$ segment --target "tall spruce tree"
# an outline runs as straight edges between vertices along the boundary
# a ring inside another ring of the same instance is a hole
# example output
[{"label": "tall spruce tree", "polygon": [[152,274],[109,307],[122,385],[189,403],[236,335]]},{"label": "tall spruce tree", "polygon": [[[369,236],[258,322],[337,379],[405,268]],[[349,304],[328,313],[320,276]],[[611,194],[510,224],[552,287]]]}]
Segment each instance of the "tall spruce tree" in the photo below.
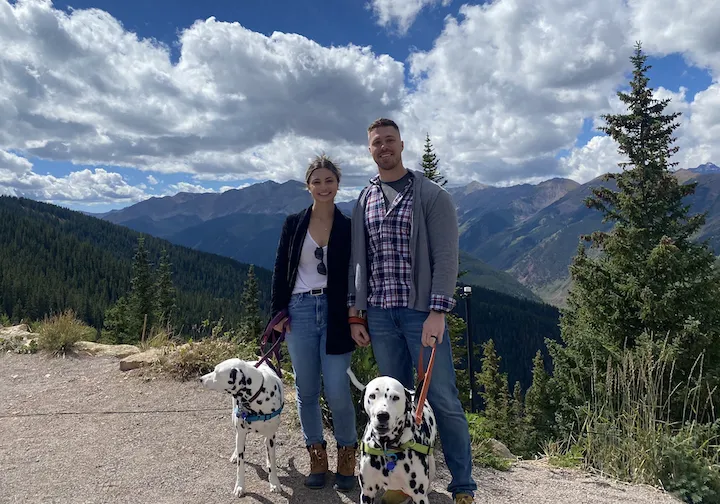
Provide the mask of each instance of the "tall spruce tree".
[{"label": "tall spruce tree", "polygon": [[424,152],[421,165],[425,177],[442,186],[446,186],[447,181],[440,173],[438,168],[439,160],[435,152],[430,139],[429,134],[426,134],[426,139],[424,147]]},{"label": "tall spruce tree", "polygon": [[[624,349],[669,336],[678,359],[673,377],[675,383],[682,383],[699,354],[705,351],[704,372],[715,384],[720,373],[720,284],[712,253],[706,245],[693,241],[693,237],[704,223],[705,214],[689,216],[689,206],[684,198],[694,193],[696,182],[681,184],[671,171],[671,156],[677,152],[673,136],[680,113],[665,113],[669,99],[656,99],[648,85],[646,58],[639,43],[631,59],[634,69],[629,92],[619,92],[618,96],[627,107],[626,113],[604,115],[606,126],[600,128],[616,142],[625,161],[620,164],[621,172],[605,175],[604,181],[613,183],[592,190],[592,196],[586,199],[586,205],[603,213],[605,222],[613,222],[615,226],[608,232],[598,231],[583,237],[570,269],[573,282],[567,305],[561,316],[561,335],[565,348],[548,342],[555,364],[555,377],[562,389],[564,399],[579,402],[590,393],[589,374],[594,371],[600,386],[608,358],[613,359]],[[583,241],[599,252],[592,257],[587,251]]]},{"label": "tall spruce tree", "polygon": [[138,239],[136,252],[134,256],[132,268],[131,290],[129,297],[129,321],[131,325],[130,330],[131,337],[136,337],[140,339],[145,321],[145,314],[147,317],[146,334],[154,323],[155,306],[153,289],[154,283],[152,279],[151,266],[147,249],[146,250],[144,236],[140,235]]},{"label": "tall spruce tree", "polygon": [[162,326],[172,322],[176,306],[175,291],[172,280],[172,269],[166,249],[162,248],[161,255],[158,267],[156,288],[157,294],[157,301],[156,305],[157,311],[156,316],[158,323]]}]

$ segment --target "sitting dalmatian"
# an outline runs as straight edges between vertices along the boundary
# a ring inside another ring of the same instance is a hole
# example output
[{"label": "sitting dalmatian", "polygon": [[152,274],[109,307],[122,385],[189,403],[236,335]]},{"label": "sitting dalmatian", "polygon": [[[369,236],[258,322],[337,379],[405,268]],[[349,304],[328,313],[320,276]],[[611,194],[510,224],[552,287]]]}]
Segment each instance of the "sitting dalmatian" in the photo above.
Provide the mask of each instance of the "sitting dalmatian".
[{"label": "sitting dalmatian", "polygon": [[360,448],[360,462],[359,481],[361,489],[361,503],[373,504],[378,490],[398,490],[410,496],[410,500],[415,504],[429,504],[428,495],[431,483],[435,478],[435,460],[433,450],[437,435],[437,428],[433,411],[429,403],[425,401],[420,426],[415,423],[416,406],[414,392],[407,389],[396,379],[386,376],[376,377],[365,386],[361,385],[349,368],[347,372],[355,386],[364,391],[363,406],[369,420],[364,432]]},{"label": "sitting dalmatian", "polygon": [[237,471],[234,495],[239,497],[244,494],[245,479],[244,456],[246,435],[250,430],[265,437],[267,457],[266,461],[271,492],[279,492],[280,484],[277,473],[275,446],[275,436],[280,424],[280,415],[284,406],[283,383],[273,369],[265,363],[256,368],[256,361],[246,361],[233,357],[218,364],[213,371],[200,378],[202,385],[208,389],[227,392],[233,396],[233,408],[232,419],[236,432],[235,450],[232,455],[230,461],[237,464]]}]

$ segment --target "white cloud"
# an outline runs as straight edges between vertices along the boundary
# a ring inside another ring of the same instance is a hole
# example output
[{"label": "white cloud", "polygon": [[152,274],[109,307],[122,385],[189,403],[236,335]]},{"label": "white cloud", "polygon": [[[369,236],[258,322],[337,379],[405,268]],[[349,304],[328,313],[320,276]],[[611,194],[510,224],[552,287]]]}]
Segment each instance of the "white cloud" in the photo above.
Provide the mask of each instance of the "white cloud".
[{"label": "white cloud", "polygon": [[193,184],[186,182],[179,182],[179,183],[167,185],[166,195],[172,195],[180,192],[191,193],[211,193],[216,191],[212,189],[206,188],[200,185]]},{"label": "white cloud", "polygon": [[692,64],[709,68],[713,71],[715,79],[720,77],[720,8],[715,0],[695,1],[659,0],[628,0],[633,24],[633,40],[641,40],[645,51],[651,54],[664,55],[683,52]]},{"label": "white cloud", "polygon": [[101,168],[97,168],[93,171],[86,169],[71,173],[64,177],[57,177],[50,175],[39,175],[30,171],[19,173],[0,169],[0,187],[3,187],[3,194],[34,199],[42,201],[61,202],[79,202],[87,204],[112,203],[122,203],[131,204],[145,199],[149,196],[140,188],[129,185],[120,174],[107,171]]},{"label": "white cloud", "polygon": [[[591,177],[615,161],[611,142],[594,139],[585,146],[574,146],[584,120],[617,109],[616,88],[627,83],[633,42],[640,37],[650,54],[684,53],[689,61],[712,68],[715,83],[692,98],[674,89],[673,106],[683,110],[679,132],[680,163],[695,164],[720,160],[720,83],[720,41],[716,0],[698,0],[689,8],[672,0],[587,0],[541,0],[531,3],[508,0],[460,7],[457,17],[449,17],[430,49],[413,53],[405,63],[357,46],[325,47],[303,36],[276,32],[268,36],[212,18],[196,22],[179,33],[177,63],[172,63],[168,47],[129,32],[108,13],[95,9],[59,11],[47,0],[0,0],[0,181],[13,181],[10,190],[61,198],[133,201],[146,195],[144,186],[130,187],[119,175],[100,168],[63,177],[41,176],[32,172],[34,157],[86,165],[129,167],[153,173],[142,178],[151,188],[168,173],[188,173],[193,181],[166,190],[210,191],[202,186],[208,181],[221,181],[226,189],[248,181],[301,179],[311,158],[324,151],[343,167],[342,194],[364,185],[375,169],[366,147],[366,125],[380,115],[397,119],[406,142],[405,164],[417,168],[425,135],[429,131],[447,179],[453,184],[470,179],[499,184],[532,181],[552,176]],[[407,30],[421,10],[450,4],[449,0],[373,0],[370,6],[379,24]],[[95,189],[70,188],[72,177],[78,177]],[[558,151],[571,150],[567,158],[557,161]],[[413,86],[405,86],[406,70]]]},{"label": "white cloud", "polygon": [[447,6],[451,4],[452,0],[371,0],[365,5],[372,10],[378,25],[387,28],[391,27],[393,24],[397,24],[397,32],[401,35],[405,35],[422,9],[439,4],[443,6]]},{"label": "white cloud", "polygon": [[[239,24],[219,22],[212,18],[197,22],[179,34],[180,60],[173,66],[167,48],[129,33],[110,15],[97,9],[77,10],[67,13],[54,9],[49,1],[23,0],[13,4],[0,0],[0,81],[0,148],[15,149],[31,156],[91,165],[111,164],[161,172],[241,172],[258,162],[248,163],[247,154],[289,133],[311,137],[331,144],[363,141],[364,125],[382,113],[400,109],[405,95],[403,64],[385,55],[376,55],[366,46],[324,47],[300,35],[273,32],[269,37],[249,30]],[[278,164],[268,163],[260,168],[266,178],[283,176],[267,169]]]}]

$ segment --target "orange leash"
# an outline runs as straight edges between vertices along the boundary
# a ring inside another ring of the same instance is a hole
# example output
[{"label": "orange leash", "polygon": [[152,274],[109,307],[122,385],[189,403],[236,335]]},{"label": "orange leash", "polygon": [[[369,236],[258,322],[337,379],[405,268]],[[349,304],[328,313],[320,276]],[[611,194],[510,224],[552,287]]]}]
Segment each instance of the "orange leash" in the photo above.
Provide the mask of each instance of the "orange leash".
[{"label": "orange leash", "polygon": [[418,399],[418,404],[416,410],[416,414],[415,419],[416,425],[420,425],[422,421],[422,414],[430,383],[435,358],[436,346],[436,342],[432,348],[431,356],[429,361],[427,373],[426,375],[424,368],[423,347],[421,344],[420,353],[420,358],[418,368],[418,385],[422,384],[420,395]]}]

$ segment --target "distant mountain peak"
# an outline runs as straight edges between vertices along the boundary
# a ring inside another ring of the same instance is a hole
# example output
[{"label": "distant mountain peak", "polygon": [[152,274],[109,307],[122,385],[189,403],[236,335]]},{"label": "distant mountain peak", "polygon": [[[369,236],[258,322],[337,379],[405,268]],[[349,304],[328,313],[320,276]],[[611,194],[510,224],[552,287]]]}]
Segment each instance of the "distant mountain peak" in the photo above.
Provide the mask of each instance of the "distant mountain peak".
[{"label": "distant mountain peak", "polygon": [[720,167],[710,162],[699,165],[699,166],[688,170],[692,172],[698,174],[716,173],[720,173]]}]

